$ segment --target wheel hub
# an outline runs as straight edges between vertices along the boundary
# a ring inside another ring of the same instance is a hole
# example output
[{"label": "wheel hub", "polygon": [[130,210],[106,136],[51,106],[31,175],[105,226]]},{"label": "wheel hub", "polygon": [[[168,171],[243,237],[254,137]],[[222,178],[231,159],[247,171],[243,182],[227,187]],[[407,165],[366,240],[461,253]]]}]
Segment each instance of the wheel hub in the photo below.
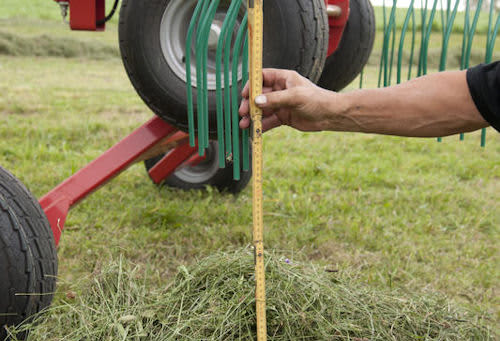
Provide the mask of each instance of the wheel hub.
[{"label": "wheel hub", "polygon": [[[196,38],[196,31],[193,37],[193,42],[190,51],[186,51],[186,40],[188,28],[198,0],[171,0],[165,9],[160,26],[160,41],[163,57],[175,75],[185,82],[187,78],[186,73],[185,57],[187,52],[191,54],[191,64],[192,84],[196,87],[197,78],[196,71]],[[209,90],[216,90],[216,52],[219,39],[221,35],[222,27],[228,9],[228,4],[219,6],[210,28],[208,40],[207,67],[207,85]],[[238,30],[243,16],[240,13],[232,33],[233,41]],[[240,73],[237,80],[241,80],[241,75]],[[241,70],[241,61],[239,64],[239,70]],[[231,44],[231,51],[234,45]]]},{"label": "wheel hub", "polygon": [[209,50],[211,50],[215,51],[217,48],[218,42],[221,34],[222,26],[222,22],[218,20],[214,20],[214,21],[211,25],[208,41],[208,46]]}]

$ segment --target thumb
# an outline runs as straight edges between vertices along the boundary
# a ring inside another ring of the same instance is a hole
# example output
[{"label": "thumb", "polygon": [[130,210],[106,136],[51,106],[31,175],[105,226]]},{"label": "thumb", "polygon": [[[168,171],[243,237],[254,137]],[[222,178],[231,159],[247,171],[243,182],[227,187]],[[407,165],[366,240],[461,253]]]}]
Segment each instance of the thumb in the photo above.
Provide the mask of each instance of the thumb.
[{"label": "thumb", "polygon": [[284,107],[289,107],[295,104],[297,100],[297,96],[295,96],[293,91],[287,89],[287,90],[276,91],[265,94],[260,95],[255,98],[255,103],[259,108],[264,109],[278,109]]}]

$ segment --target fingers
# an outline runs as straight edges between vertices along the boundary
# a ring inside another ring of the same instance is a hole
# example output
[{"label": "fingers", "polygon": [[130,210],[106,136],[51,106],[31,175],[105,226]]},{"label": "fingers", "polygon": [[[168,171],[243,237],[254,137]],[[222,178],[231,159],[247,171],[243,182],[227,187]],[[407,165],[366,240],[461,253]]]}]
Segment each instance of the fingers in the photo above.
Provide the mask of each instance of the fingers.
[{"label": "fingers", "polygon": [[[281,120],[275,115],[269,115],[271,116],[264,117],[262,121],[263,131],[265,132],[275,128],[281,126],[282,124]],[[249,128],[251,124],[251,120],[249,116],[245,116],[240,120],[239,127],[242,129],[247,129]]]},{"label": "fingers", "polygon": [[[244,116],[249,115],[250,109],[250,107],[249,100],[244,98],[240,104],[239,113],[240,116]],[[264,87],[263,90],[264,95],[273,91],[273,89],[268,87]]]},{"label": "fingers", "polygon": [[273,110],[283,108],[288,108],[297,105],[300,101],[300,88],[293,88],[289,90],[276,91],[260,95],[255,98],[255,102],[258,107],[265,111]]},{"label": "fingers", "polygon": [[242,129],[246,129],[250,127],[251,120],[249,116],[245,116],[240,120],[239,127]]},{"label": "fingers", "polygon": [[280,126],[283,124],[277,115],[272,115],[263,118],[262,123],[263,131],[265,132]]},{"label": "fingers", "polygon": [[[263,70],[263,88],[270,88],[274,90],[283,90],[287,88],[287,82],[294,79],[302,77],[296,72],[290,70],[272,69],[268,68]],[[242,98],[249,98],[249,82],[247,82],[244,87],[242,91]]]},{"label": "fingers", "polygon": [[[274,91],[269,88],[263,88],[263,94],[256,97],[255,100],[255,104],[264,111],[264,115],[272,113],[276,109],[290,107],[298,104],[302,97],[300,92],[300,88],[293,88],[289,90]],[[249,115],[250,107],[249,99],[243,99],[239,109],[240,116],[245,116]]]}]

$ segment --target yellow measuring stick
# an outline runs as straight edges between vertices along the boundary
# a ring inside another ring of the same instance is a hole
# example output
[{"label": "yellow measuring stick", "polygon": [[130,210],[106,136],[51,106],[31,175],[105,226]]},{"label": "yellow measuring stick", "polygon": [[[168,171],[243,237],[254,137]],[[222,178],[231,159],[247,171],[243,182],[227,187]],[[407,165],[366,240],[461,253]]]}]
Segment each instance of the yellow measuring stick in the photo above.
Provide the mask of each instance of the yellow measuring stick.
[{"label": "yellow measuring stick", "polygon": [[248,10],[249,53],[250,65],[250,72],[249,76],[250,84],[250,111],[252,122],[252,145],[253,153],[252,157],[253,179],[253,240],[255,256],[256,302],[257,332],[257,341],[267,341],[265,282],[264,249],[263,244],[263,211],[262,172],[262,112],[255,104],[255,97],[262,93],[262,69],[263,47],[263,0],[247,0]]}]

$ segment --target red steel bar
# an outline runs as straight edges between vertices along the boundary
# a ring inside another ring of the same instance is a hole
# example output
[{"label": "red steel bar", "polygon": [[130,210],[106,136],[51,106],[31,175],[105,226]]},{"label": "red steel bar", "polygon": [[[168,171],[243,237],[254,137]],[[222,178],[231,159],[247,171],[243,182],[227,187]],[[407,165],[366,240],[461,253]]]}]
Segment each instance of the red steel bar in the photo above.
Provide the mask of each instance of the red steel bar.
[{"label": "red steel bar", "polygon": [[[89,164],[70,177],[40,199],[40,204],[46,215],[53,231],[56,244],[58,244],[69,210],[90,194],[118,175],[135,162],[141,160],[141,156],[154,148],[172,134],[178,140],[186,140],[187,134],[178,132],[177,128],[173,127],[156,116]],[[197,151],[187,144],[183,144],[170,151],[158,167],[154,167],[157,173],[155,178],[159,181],[168,176],[180,165]]]},{"label": "red steel bar", "polygon": [[183,144],[172,150],[168,153],[157,163],[149,170],[149,174],[154,183],[159,183],[165,179],[169,175],[173,172],[182,164],[187,160],[194,156],[192,155],[197,152],[198,148],[197,143],[194,148],[187,144]]}]

